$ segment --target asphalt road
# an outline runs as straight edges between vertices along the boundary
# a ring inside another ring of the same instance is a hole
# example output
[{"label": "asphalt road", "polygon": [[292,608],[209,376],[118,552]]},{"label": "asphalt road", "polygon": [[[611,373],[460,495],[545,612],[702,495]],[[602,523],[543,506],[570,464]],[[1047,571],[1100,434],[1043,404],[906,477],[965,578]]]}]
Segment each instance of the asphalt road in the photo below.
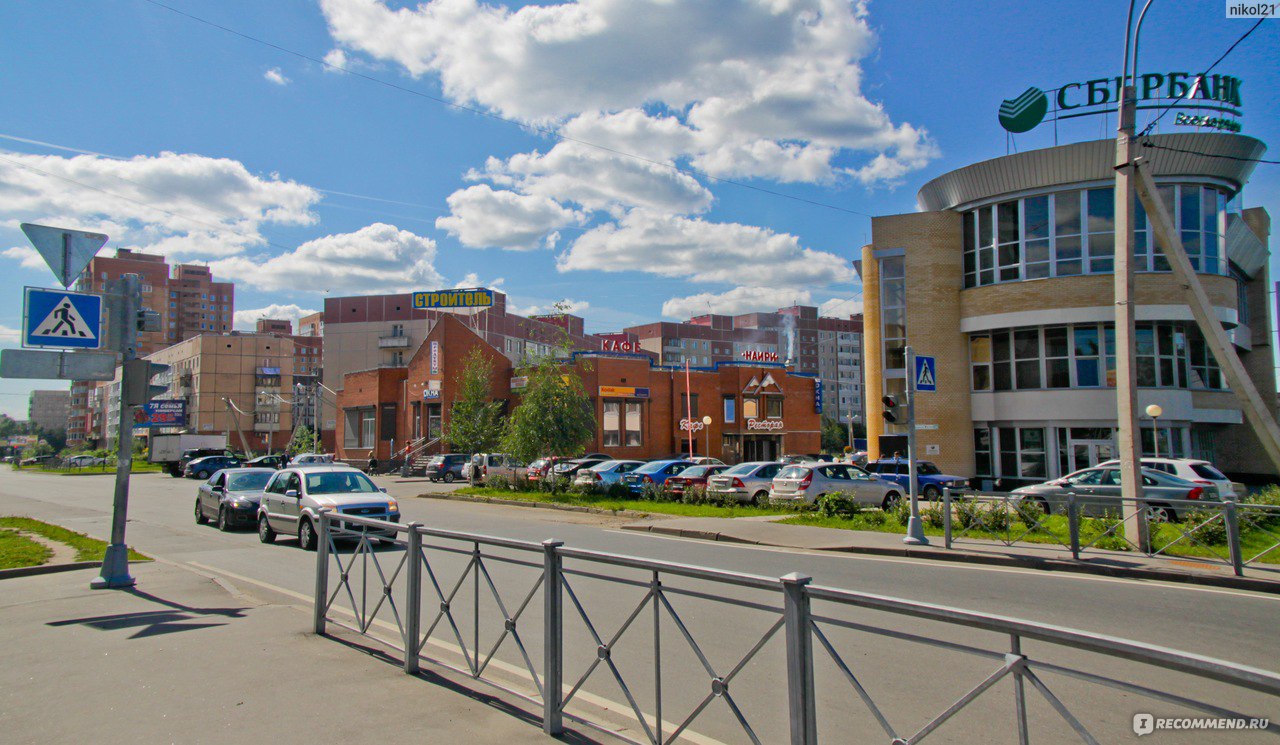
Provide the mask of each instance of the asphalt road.
[{"label": "asphalt road", "polygon": [[[1271,669],[1276,668],[1280,596],[1185,585],[892,558],[798,552],[673,539],[620,530],[623,518],[406,497],[444,486],[381,479],[400,498],[404,519],[437,528],[534,541],[552,538],[574,547],[777,577],[793,572],[808,574],[818,584],[998,614],[1118,636]],[[268,547],[252,533],[225,533],[193,523],[194,482],[144,474],[134,478],[127,541],[146,554],[228,576],[246,585],[277,589],[301,600],[313,591],[315,558],[285,538]],[[826,634],[877,703],[903,730],[921,726],[996,668],[999,664],[855,630],[827,627]],[[0,471],[0,514],[26,514],[104,538],[109,534],[112,479],[108,476],[65,477]],[[672,594],[671,605],[693,641],[719,676],[734,666],[777,617],[768,613]],[[1071,650],[1028,644],[1029,656],[1088,669],[1280,719],[1277,701],[1249,693],[1238,696],[1220,686]],[[583,688],[598,701],[624,702],[632,692],[643,710],[653,710],[653,615],[647,606],[611,655],[628,686],[624,690],[602,664]],[[763,742],[785,740],[785,685],[769,671],[783,660],[780,635],[731,683],[732,696]],[[1066,680],[1050,684],[1074,711],[1111,739],[1133,739],[1130,726],[1135,711],[1175,716],[1177,707]],[[680,722],[710,690],[708,675],[681,630],[664,612],[661,625],[664,697],[679,699],[662,713],[665,720]],[[819,650],[818,680],[822,733],[884,738],[844,676]],[[991,742],[1012,741],[1012,708],[1006,680],[929,739],[965,743],[978,733]],[[582,576],[570,580],[599,635],[608,640],[644,596],[645,590]],[[867,625],[997,649],[1005,642],[997,636],[858,609],[839,617]],[[526,567],[489,561],[485,567],[510,612],[528,595],[538,574]],[[567,645],[576,656],[569,684],[599,655],[586,625],[572,608],[566,611]],[[730,707],[715,701],[692,725],[695,731],[727,742],[743,739]],[[1040,730],[1036,742],[1071,741],[1071,733],[1033,691],[1028,715]],[[445,593],[454,586],[469,556],[440,554],[436,566]],[[461,608],[475,580],[467,579],[456,601],[461,636],[469,641],[474,614]],[[495,657],[497,674],[523,667],[518,649],[508,642]],[[728,597],[777,606],[777,595],[730,590]],[[542,603],[538,594],[520,623],[537,631]],[[1184,733],[1177,742],[1224,742],[1222,733]],[[596,566],[590,570],[647,582],[648,574]],[[527,631],[530,656],[540,659],[540,635]],[[702,582],[664,583],[705,592],[719,589]],[[441,623],[433,637],[447,643],[456,637]],[[480,647],[486,653],[498,634],[485,630]],[[1231,733],[1229,742],[1254,742],[1254,735]],[[482,618],[496,611],[487,599],[480,604]],[[815,604],[815,612],[838,614]],[[424,604],[434,612],[437,597]]]}]

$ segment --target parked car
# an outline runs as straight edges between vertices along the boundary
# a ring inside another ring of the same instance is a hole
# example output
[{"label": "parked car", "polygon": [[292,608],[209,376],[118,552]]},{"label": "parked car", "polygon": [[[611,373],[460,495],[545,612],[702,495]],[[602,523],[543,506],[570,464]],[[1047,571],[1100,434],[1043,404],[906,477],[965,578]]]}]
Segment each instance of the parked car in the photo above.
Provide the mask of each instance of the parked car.
[{"label": "parked car", "polygon": [[185,474],[186,466],[196,459],[212,456],[231,456],[235,455],[224,447],[213,447],[209,448],[194,448],[183,451],[178,461],[178,472]]},{"label": "parked car", "polygon": [[492,453],[488,454],[475,454],[462,468],[462,479],[471,481],[471,469],[480,468],[476,479],[477,483],[482,483],[491,476],[500,476],[515,481],[523,478],[526,468],[511,455],[502,453]]},{"label": "parked car", "polygon": [[307,453],[294,455],[288,462],[286,466],[291,467],[308,465],[329,464],[334,463],[334,456],[330,454]]},{"label": "parked car", "polygon": [[463,478],[462,468],[469,460],[469,456],[465,454],[443,454],[430,457],[425,467],[425,476],[433,482],[443,481],[448,484]]},{"label": "parked car", "polygon": [[668,478],[680,473],[694,464],[687,460],[663,460],[649,462],[622,477],[622,481],[632,493],[640,493],[646,485],[655,485],[662,488]]},{"label": "parked car", "polygon": [[[1155,469],[1198,484],[1212,484],[1217,488],[1218,496],[1225,500],[1233,500],[1237,497],[1233,482],[1210,462],[1198,459],[1145,457],[1141,459],[1142,467]],[[1111,460],[1099,464],[1100,467],[1119,466],[1119,460]]]},{"label": "parked car", "polygon": [[581,471],[608,460],[591,457],[586,457],[575,459],[562,461],[554,465],[551,472],[558,477],[574,478]]},{"label": "parked car", "polygon": [[213,519],[219,530],[228,531],[234,527],[251,526],[256,523],[261,494],[275,472],[274,468],[254,467],[221,469],[199,486],[195,506],[195,522],[202,525]]},{"label": "parked car", "polygon": [[[943,489],[949,487],[954,490],[968,488],[968,478],[945,474],[931,461],[918,460],[916,463],[918,490],[920,498],[931,501],[941,500]],[[867,463],[864,470],[877,475],[883,479],[897,483],[902,488],[904,493],[910,493],[910,474],[908,458],[885,458]]]},{"label": "parked car", "polygon": [[[1047,513],[1065,511],[1068,494],[1075,494],[1081,514],[1088,516],[1117,515],[1122,513],[1120,468],[1116,466],[1099,466],[1077,471],[1059,479],[1015,489],[1011,493],[1018,504],[1028,500]],[[1161,500],[1182,500],[1212,502],[1220,501],[1215,485],[1192,482],[1152,468],[1142,468],[1144,498],[1156,521],[1178,522],[1188,508],[1184,505],[1165,502]]]},{"label": "parked car", "polygon": [[[265,543],[272,543],[278,535],[296,535],[303,550],[315,550],[318,540],[319,511],[326,508],[335,512],[338,517],[345,514],[399,523],[400,512],[397,501],[387,495],[362,471],[345,465],[330,464],[286,468],[275,473],[263,491],[257,517],[259,539]],[[388,532],[371,531],[373,535],[386,539],[394,537]]]},{"label": "parked car", "polygon": [[785,467],[780,461],[753,461],[738,464],[710,477],[707,484],[708,495],[723,498],[731,496],[741,502],[749,502],[757,504],[767,503],[773,478]]},{"label": "parked car", "polygon": [[725,465],[722,460],[716,458],[703,456],[699,456],[689,459],[694,463],[700,465]]},{"label": "parked car", "polygon": [[261,456],[245,462],[243,467],[250,468],[268,468],[278,470],[284,468],[287,464],[288,460],[285,455],[278,454]]},{"label": "parked car", "polygon": [[674,495],[683,495],[686,489],[692,487],[706,488],[710,477],[727,470],[729,466],[722,464],[696,464],[669,478],[666,481],[666,488]]},{"label": "parked car", "polygon": [[228,468],[237,468],[241,466],[241,461],[233,457],[221,455],[215,455],[196,459],[188,463],[184,471],[184,476],[188,478],[207,479],[214,473],[220,470]]},{"label": "parked car", "polygon": [[21,466],[31,466],[43,464],[53,460],[54,456],[50,455],[44,455],[40,456],[35,456],[21,460],[19,464]]},{"label": "parked car", "polygon": [[807,463],[787,465],[773,480],[769,495],[770,500],[814,502],[826,494],[843,493],[852,497],[858,502],[889,509],[902,499],[904,491],[898,484],[880,478],[851,464],[825,463]]},{"label": "parked car", "polygon": [[592,485],[602,489],[606,489],[615,483],[619,483],[624,475],[631,472],[645,464],[645,461],[633,460],[607,460],[577,471],[573,482],[578,485]]},{"label": "parked car", "polygon": [[779,460],[785,465],[809,462],[830,462],[831,459],[820,454],[790,454],[782,456]]},{"label": "parked car", "polygon": [[66,460],[67,467],[78,468],[83,468],[103,465],[107,462],[105,458],[84,454],[70,457]]}]

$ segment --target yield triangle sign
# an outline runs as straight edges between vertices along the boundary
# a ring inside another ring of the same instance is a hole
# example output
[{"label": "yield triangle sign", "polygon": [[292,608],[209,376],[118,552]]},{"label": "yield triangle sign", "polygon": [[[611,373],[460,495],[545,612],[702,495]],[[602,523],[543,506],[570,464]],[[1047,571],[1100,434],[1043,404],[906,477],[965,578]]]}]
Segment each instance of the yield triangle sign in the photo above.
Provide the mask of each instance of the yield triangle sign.
[{"label": "yield triangle sign", "polygon": [[69,288],[95,255],[108,239],[108,235],[25,223],[19,225],[32,244],[42,256],[62,285]]},{"label": "yield triangle sign", "polygon": [[84,339],[92,340],[96,339],[96,333],[74,304],[69,297],[64,296],[32,333],[33,336]]}]

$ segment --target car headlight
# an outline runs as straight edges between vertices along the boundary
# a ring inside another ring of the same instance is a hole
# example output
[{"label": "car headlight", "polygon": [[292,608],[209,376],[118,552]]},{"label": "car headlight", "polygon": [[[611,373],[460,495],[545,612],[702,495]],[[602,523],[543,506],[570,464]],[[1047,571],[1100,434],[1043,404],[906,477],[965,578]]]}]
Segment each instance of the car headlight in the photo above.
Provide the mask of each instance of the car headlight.
[{"label": "car headlight", "polygon": [[397,501],[393,499],[388,499],[388,512],[398,512],[399,510]]}]

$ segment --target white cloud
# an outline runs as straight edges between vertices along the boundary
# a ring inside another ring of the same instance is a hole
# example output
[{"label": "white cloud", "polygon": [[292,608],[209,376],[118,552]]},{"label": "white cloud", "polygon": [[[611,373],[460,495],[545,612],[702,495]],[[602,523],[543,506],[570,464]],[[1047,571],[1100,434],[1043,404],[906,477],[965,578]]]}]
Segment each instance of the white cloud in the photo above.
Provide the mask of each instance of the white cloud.
[{"label": "white cloud", "polygon": [[324,62],[331,66],[324,69],[328,72],[341,72],[333,68],[338,68],[347,69],[349,65],[349,60],[347,55],[342,49],[334,48],[327,53],[323,58]]},{"label": "white cloud", "polygon": [[662,316],[680,320],[710,313],[728,315],[734,315],[755,312],[774,312],[779,308],[797,304],[806,305],[811,303],[811,293],[807,290],[784,289],[776,287],[740,286],[723,293],[701,293],[684,297],[674,297],[663,303]]},{"label": "white cloud", "polygon": [[[67,226],[109,234],[112,243],[168,255],[229,256],[266,243],[259,231],[264,224],[311,225],[317,220],[311,210],[321,198],[319,191],[273,174],[266,177],[254,175],[238,160],[174,153],[119,159],[87,155],[68,157],[5,152],[0,165],[0,220],[18,220]],[[6,257],[26,261],[26,255],[5,250]]]},{"label": "white cloud", "polygon": [[824,302],[819,305],[819,316],[844,318],[861,313],[863,309],[863,301],[860,296],[856,298],[833,298]]},{"label": "white cloud", "polygon": [[453,289],[487,288],[492,289],[498,289],[503,286],[505,279],[500,277],[484,282],[476,272],[470,272],[453,285]]},{"label": "white cloud", "polygon": [[457,238],[462,245],[475,248],[494,247],[516,250],[531,250],[539,248],[545,235],[561,227],[580,224],[587,218],[582,213],[562,207],[552,199],[540,196],[524,195],[508,190],[495,190],[486,184],[479,184],[454,192],[447,199],[452,215],[436,219],[436,227]]},{"label": "white cloud", "polygon": [[0,344],[15,344],[19,342],[21,335],[21,331],[4,325],[0,325]]},{"label": "white cloud", "polygon": [[768,282],[770,286],[782,288],[817,287],[852,281],[854,272],[847,261],[835,255],[801,247],[796,236],[736,223],[720,223],[635,210],[623,217],[618,223],[599,226],[581,235],[558,259],[558,270],[643,271],[667,277],[680,277],[695,281],[720,282],[735,284]]},{"label": "white cloud", "polygon": [[271,304],[266,307],[257,309],[236,311],[234,315],[234,327],[241,330],[254,330],[257,321],[261,319],[288,320],[293,323],[295,334],[298,330],[298,321],[303,317],[314,314],[316,310],[306,309],[294,304]]},{"label": "white cloud", "polygon": [[364,294],[405,292],[426,287],[443,286],[445,281],[435,268],[436,244],[433,240],[384,223],[374,223],[352,233],[329,235],[304,243],[292,251],[273,257],[256,260],[238,256],[211,262],[210,266],[215,274],[264,290]]},{"label": "white cloud", "polygon": [[528,306],[514,305],[508,305],[508,312],[526,317],[531,316],[565,313],[582,316],[592,305],[587,301],[564,298],[556,302],[544,303],[536,303]]},{"label": "white cloud", "polygon": [[29,269],[38,269],[48,267],[44,259],[34,248],[27,246],[17,246],[2,251],[3,255],[20,262],[21,267]]},{"label": "white cloud", "polygon": [[287,86],[291,81],[282,73],[281,69],[277,67],[278,68],[271,68],[264,73],[264,78],[268,81],[276,85],[283,86]]}]

